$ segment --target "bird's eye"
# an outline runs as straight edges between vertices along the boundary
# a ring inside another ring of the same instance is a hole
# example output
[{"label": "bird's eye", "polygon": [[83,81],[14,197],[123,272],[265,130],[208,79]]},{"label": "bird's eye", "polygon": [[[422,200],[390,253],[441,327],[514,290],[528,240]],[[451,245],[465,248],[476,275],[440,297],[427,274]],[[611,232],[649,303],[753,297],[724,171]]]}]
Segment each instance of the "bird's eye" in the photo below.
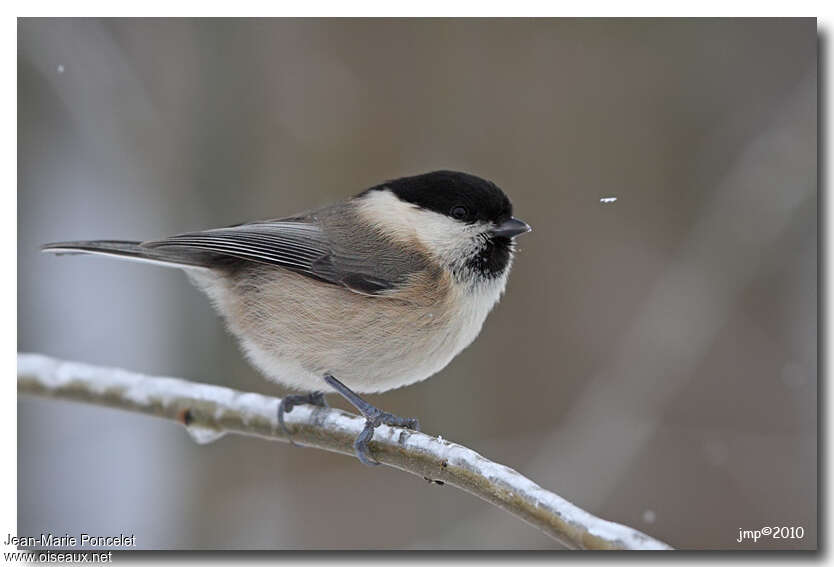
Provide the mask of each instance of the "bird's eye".
[{"label": "bird's eye", "polygon": [[453,218],[460,220],[464,219],[468,216],[469,212],[467,208],[463,206],[458,205],[451,209],[450,214]]}]

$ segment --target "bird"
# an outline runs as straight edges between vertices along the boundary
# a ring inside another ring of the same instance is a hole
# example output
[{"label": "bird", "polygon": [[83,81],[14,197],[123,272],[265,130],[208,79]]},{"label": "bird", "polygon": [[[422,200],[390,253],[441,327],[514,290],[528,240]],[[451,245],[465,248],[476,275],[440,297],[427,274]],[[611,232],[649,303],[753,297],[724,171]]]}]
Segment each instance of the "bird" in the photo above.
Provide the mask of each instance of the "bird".
[{"label": "bird", "polygon": [[365,465],[380,464],[369,455],[369,443],[380,424],[419,430],[419,421],[385,412],[365,401],[359,394],[379,393],[419,382],[439,372],[478,336],[486,318],[504,292],[516,250],[515,238],[532,228],[514,217],[511,200],[495,183],[469,173],[441,170],[386,181],[339,202],[290,216],[192,232],[148,241],[101,240],[46,243],[41,250],[55,254],[95,254],[179,268],[206,294],[240,344],[245,356],[266,378],[303,393],[286,395],[279,404],[277,419],[285,432],[284,416],[300,403],[326,407],[325,393],[339,393],[364,416],[365,426],[354,442],[355,455]]}]

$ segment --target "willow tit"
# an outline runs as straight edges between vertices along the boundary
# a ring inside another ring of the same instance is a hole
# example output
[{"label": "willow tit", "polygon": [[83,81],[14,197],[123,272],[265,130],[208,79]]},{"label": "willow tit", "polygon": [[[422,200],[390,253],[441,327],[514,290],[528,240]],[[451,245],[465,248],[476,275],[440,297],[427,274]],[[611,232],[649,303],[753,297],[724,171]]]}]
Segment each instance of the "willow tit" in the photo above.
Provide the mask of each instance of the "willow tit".
[{"label": "willow tit", "polygon": [[418,421],[383,412],[361,399],[356,393],[377,393],[421,381],[438,372],[476,338],[488,313],[503,294],[513,258],[515,237],[532,229],[513,215],[511,200],[494,183],[463,172],[438,171],[389,181],[366,190],[343,202],[288,217],[189,233],[146,242],[98,240],[45,244],[44,252],[100,254],[182,268],[209,297],[241,344],[249,360],[270,379],[309,394],[286,396],[278,409],[279,422],[284,428],[284,414],[300,403],[325,405],[323,392],[337,391],[366,417],[366,427],[354,443],[357,456],[364,464],[378,464],[368,456],[368,443],[380,423],[418,429]]}]

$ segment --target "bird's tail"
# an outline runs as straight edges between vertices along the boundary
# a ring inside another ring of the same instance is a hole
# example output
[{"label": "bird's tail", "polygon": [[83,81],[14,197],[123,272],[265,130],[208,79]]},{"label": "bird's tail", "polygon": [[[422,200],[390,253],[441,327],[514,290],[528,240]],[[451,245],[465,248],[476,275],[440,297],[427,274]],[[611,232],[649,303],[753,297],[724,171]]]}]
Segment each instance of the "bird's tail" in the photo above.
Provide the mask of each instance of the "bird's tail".
[{"label": "bird's tail", "polygon": [[206,268],[211,266],[212,255],[190,250],[174,250],[168,249],[164,251],[143,246],[141,242],[135,241],[97,240],[93,241],[77,241],[50,243],[42,246],[42,252],[58,254],[91,254],[104,255],[129,260],[180,268]]}]

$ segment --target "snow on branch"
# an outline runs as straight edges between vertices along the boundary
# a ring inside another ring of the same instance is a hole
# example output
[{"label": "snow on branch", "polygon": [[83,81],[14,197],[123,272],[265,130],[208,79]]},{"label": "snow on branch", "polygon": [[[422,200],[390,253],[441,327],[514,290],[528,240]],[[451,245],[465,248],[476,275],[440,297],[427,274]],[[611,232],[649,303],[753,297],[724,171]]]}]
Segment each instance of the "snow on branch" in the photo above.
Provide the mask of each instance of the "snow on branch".
[{"label": "snow on branch", "polygon": [[[37,354],[18,354],[18,393],[72,400],[167,418],[184,424],[195,439],[206,442],[231,433],[284,441],[289,441],[277,424],[277,398],[173,378],[147,376],[123,370],[60,360]],[[376,431],[370,446],[372,456],[382,463],[426,479],[457,487],[499,507],[531,524],[568,547],[587,549],[672,549],[668,545],[626,526],[597,518],[504,465],[495,463],[463,446],[418,432],[382,425]],[[364,418],[335,409],[299,405],[286,415],[286,424],[296,443],[353,456],[353,441],[363,428]]]}]

